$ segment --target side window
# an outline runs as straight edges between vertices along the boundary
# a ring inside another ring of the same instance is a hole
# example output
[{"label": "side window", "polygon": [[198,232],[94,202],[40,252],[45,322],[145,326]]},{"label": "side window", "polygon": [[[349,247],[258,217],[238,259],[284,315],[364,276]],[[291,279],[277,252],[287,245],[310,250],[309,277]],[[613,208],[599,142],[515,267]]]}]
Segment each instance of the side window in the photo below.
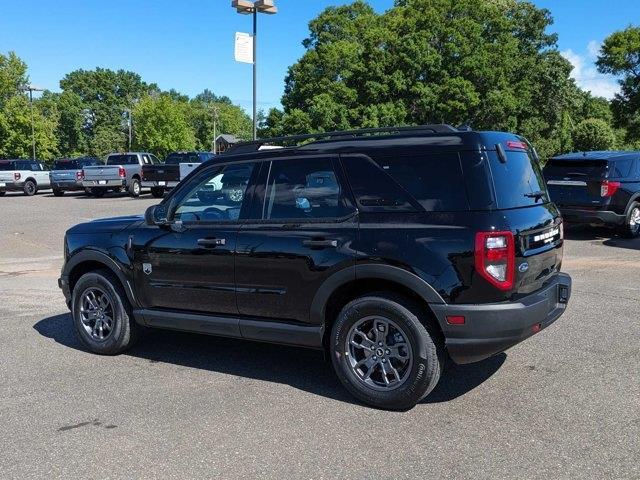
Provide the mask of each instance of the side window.
[{"label": "side window", "polygon": [[396,211],[405,211],[412,212],[421,210],[420,206],[414,201],[410,197],[384,170],[370,159],[364,156],[344,156],[342,162],[358,206],[363,211],[373,212]]},{"label": "side window", "polygon": [[192,181],[193,186],[187,192],[178,203],[174,218],[185,223],[211,223],[235,221],[239,219],[241,210],[250,178],[255,167],[254,163],[223,166],[204,172]]},{"label": "side window", "polygon": [[42,170],[41,166],[37,163],[35,162],[31,162],[30,165],[30,170],[33,171],[40,171]]},{"label": "side window", "polygon": [[155,156],[153,155],[149,155],[151,163],[155,165],[157,165],[161,163],[159,159]]},{"label": "side window", "polygon": [[354,210],[348,203],[335,173],[332,160],[328,158],[317,159],[297,159],[273,161],[267,183],[262,216],[265,220],[284,219],[332,219],[344,217]]},{"label": "side window", "polygon": [[615,160],[613,168],[613,176],[617,178],[624,178],[629,176],[630,174],[633,161],[632,159],[627,159],[623,160]]}]

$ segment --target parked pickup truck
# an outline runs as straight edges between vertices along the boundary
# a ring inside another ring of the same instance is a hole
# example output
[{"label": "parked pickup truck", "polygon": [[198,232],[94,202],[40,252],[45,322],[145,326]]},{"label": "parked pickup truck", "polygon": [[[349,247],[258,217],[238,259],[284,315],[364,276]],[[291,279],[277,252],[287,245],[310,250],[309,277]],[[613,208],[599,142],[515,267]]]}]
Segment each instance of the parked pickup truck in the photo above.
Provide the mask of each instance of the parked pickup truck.
[{"label": "parked pickup truck", "polygon": [[28,196],[32,196],[36,194],[38,190],[50,188],[49,170],[42,162],[35,160],[9,159],[7,160],[0,160],[0,196],[4,196],[7,191],[21,191]]},{"label": "parked pickup truck", "polygon": [[82,172],[85,167],[103,165],[99,158],[92,157],[82,157],[73,159],[59,159],[54,162],[52,169],[49,174],[52,189],[54,196],[63,196],[65,191],[79,191],[84,190]]},{"label": "parked pickup truck", "polygon": [[158,165],[143,165],[142,170],[142,186],[146,188],[150,188],[153,196],[157,198],[163,197],[165,191],[174,187],[192,171],[204,162],[214,158],[214,154],[210,152],[174,152],[169,154],[166,158],[164,164]]},{"label": "parked pickup truck", "polygon": [[108,155],[105,166],[91,166],[83,168],[83,187],[87,189],[90,194],[96,197],[100,197],[109,191],[127,191],[134,198],[139,197],[141,193],[141,171],[143,165],[157,165],[161,163],[154,155],[144,152],[129,152],[125,153],[115,153]]}]

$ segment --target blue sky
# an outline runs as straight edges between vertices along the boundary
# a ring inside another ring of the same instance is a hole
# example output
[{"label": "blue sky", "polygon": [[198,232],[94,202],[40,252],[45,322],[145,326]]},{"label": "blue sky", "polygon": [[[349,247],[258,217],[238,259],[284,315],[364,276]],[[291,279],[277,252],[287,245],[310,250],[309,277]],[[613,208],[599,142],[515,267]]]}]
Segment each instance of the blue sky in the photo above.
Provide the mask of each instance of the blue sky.
[{"label": "blue sky", "polygon": [[[92,69],[98,66],[115,69],[122,68],[138,72],[147,82],[156,82],[163,90],[172,88],[192,96],[207,88],[221,95],[227,95],[248,110],[251,104],[251,65],[236,63],[233,58],[234,32],[251,30],[250,17],[237,15],[230,7],[231,0],[31,0],[25,3],[13,0],[0,0],[0,52],[14,51],[28,63],[31,80],[34,84],[53,90],[59,90],[59,80],[67,73],[77,68]],[[560,50],[574,65],[574,76],[580,85],[596,94],[611,97],[617,89],[615,80],[598,74],[593,65],[600,43],[608,34],[633,22],[640,23],[640,0],[533,0],[537,5],[551,10],[555,20],[552,30],[558,33]],[[304,53],[300,42],[307,36],[307,23],[326,6],[347,3],[341,0],[275,0],[281,12],[275,16],[261,15],[259,19],[259,107],[265,109],[279,104],[287,68]],[[370,0],[371,4],[380,12],[392,6],[394,0]]]}]

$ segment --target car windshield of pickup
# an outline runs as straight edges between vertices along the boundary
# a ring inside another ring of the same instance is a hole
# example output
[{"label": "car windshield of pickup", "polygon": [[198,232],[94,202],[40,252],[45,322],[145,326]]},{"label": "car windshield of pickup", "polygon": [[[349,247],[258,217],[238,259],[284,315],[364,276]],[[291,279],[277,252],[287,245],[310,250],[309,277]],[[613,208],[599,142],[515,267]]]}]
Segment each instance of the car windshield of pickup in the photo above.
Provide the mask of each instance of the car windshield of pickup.
[{"label": "car windshield of pickup", "polygon": [[181,163],[200,163],[200,156],[196,153],[173,153],[166,156],[165,164],[170,165],[177,165]]},{"label": "car windshield of pickup", "polygon": [[138,160],[137,155],[112,155],[108,157],[106,164],[109,165],[130,165],[139,164]]}]

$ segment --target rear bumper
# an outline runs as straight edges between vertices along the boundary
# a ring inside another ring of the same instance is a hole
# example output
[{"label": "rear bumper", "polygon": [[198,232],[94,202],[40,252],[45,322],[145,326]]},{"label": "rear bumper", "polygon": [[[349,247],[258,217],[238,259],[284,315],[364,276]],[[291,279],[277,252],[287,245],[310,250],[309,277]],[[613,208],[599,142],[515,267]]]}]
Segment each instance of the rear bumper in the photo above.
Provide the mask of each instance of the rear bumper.
[{"label": "rear bumper", "polygon": [[562,216],[564,220],[570,223],[585,224],[607,225],[614,226],[620,226],[624,224],[626,217],[612,211],[604,210],[587,210],[559,207]]},{"label": "rear bumper", "polygon": [[118,180],[111,179],[106,180],[85,180],[81,183],[83,188],[120,188],[126,186],[126,180],[122,179],[116,179]]},{"label": "rear bumper", "polygon": [[22,191],[24,188],[24,181],[14,181],[8,182],[0,181],[0,191]]},{"label": "rear bumper", "polygon": [[74,191],[85,190],[81,181],[73,181],[75,180],[67,181],[57,181],[53,180],[51,183],[51,188],[53,189],[67,191]]},{"label": "rear bumper", "polygon": [[179,182],[175,181],[142,181],[141,186],[145,188],[173,188],[177,186]]},{"label": "rear bumper", "polygon": [[[515,302],[504,302],[492,304],[465,305],[435,304],[431,306],[441,325],[446,339],[446,348],[454,363],[465,364],[480,361],[510,348],[555,322],[564,312],[571,294],[571,279],[568,275],[560,273],[547,282],[541,289]],[[447,316],[465,316],[464,325],[449,325],[446,320]]]}]

